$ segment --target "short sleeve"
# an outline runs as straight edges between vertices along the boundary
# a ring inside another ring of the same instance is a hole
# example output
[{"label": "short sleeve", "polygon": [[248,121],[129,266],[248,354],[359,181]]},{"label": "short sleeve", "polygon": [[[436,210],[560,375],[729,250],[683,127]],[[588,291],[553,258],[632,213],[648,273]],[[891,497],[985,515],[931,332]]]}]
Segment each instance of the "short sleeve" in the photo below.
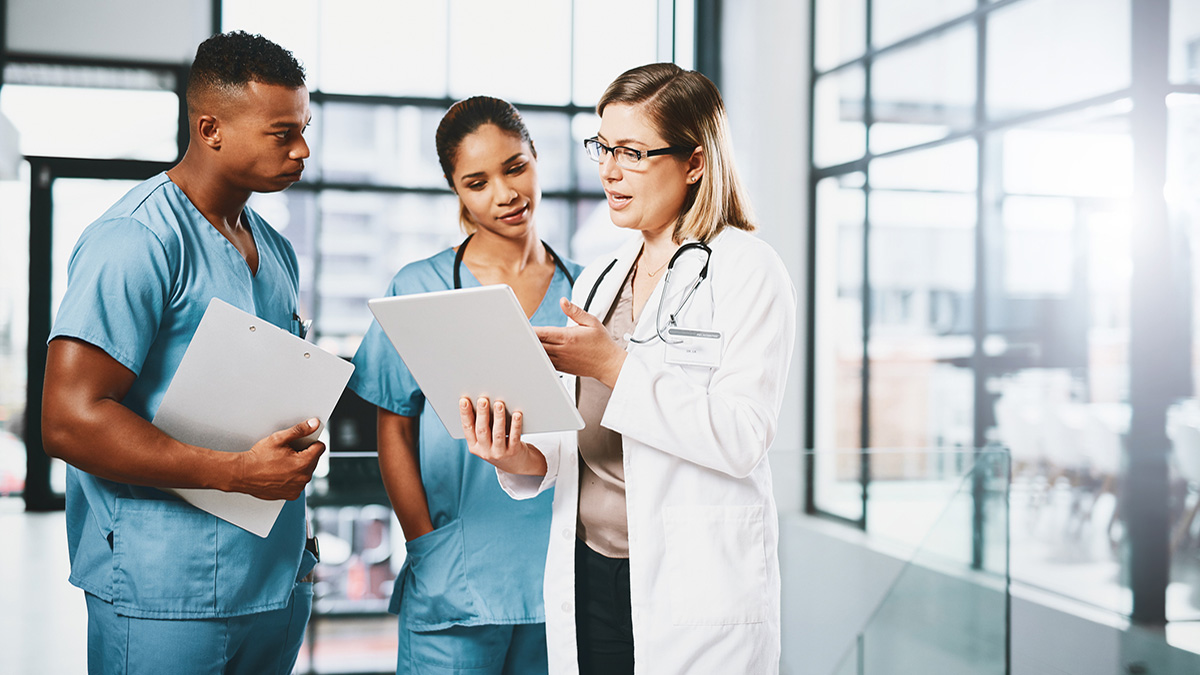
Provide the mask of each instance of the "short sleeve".
[{"label": "short sleeve", "polygon": [[[420,415],[424,405],[424,396],[411,373],[377,321],[373,320],[353,359],[355,369],[348,386],[363,399],[379,407],[403,416],[415,417]],[[398,272],[389,286],[387,296],[395,296],[444,289],[435,281],[439,278],[430,259],[410,264]]]},{"label": "short sleeve", "polygon": [[419,416],[423,406],[424,398],[415,380],[377,321],[373,321],[353,359],[355,369],[348,386],[363,399],[379,407],[400,415],[411,417]]},{"label": "short sleeve", "polygon": [[96,222],[86,229],[74,249],[68,267],[68,287],[60,306],[50,338],[70,337],[94,344],[138,376],[157,334],[170,294],[172,279],[169,255],[161,239],[145,225],[133,219],[123,218]]}]

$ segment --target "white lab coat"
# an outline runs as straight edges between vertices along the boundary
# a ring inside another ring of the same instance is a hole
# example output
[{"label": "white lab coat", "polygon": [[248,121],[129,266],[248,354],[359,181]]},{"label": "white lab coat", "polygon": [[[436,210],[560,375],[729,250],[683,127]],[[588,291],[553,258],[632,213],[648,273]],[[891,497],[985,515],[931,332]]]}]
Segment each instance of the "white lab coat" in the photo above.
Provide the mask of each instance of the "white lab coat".
[{"label": "white lab coat", "polygon": [[[779,255],[763,241],[728,227],[713,239],[709,275],[677,321],[679,327],[720,331],[723,336],[721,363],[715,368],[666,364],[662,340],[643,345],[632,344],[600,424],[622,435],[628,518],[635,674],[778,674],[780,647],[780,578],[777,552],[778,524],[767,451],[774,437],[795,337],[796,294]],[[545,478],[498,473],[502,486],[515,498],[528,498],[556,485],[544,588],[550,672],[557,674],[578,674],[575,622],[574,560],[578,501],[578,450],[573,433],[527,437],[546,455],[548,472]],[[589,312],[602,319],[614,301],[641,247],[640,236],[615,252],[616,261],[597,288]],[[677,263],[663,318],[678,306],[678,297],[700,270],[702,256],[688,255]],[[604,257],[583,272],[573,289],[574,302],[581,307],[612,257]],[[633,334],[640,339],[653,334],[662,282],[645,305]],[[575,379],[568,375],[565,385],[574,392]]]}]

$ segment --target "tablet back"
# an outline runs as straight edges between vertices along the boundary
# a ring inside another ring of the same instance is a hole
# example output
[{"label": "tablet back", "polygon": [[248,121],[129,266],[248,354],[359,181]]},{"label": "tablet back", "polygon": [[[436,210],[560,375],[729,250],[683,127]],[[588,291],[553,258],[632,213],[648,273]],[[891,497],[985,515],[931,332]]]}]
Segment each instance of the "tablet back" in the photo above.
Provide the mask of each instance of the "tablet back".
[{"label": "tablet back", "polygon": [[475,400],[481,396],[504,401],[509,411],[523,411],[525,433],[577,430],[585,426],[571,395],[554,369],[511,288],[503,284],[374,299],[367,303],[452,438],[464,438],[458,404],[463,395]]}]

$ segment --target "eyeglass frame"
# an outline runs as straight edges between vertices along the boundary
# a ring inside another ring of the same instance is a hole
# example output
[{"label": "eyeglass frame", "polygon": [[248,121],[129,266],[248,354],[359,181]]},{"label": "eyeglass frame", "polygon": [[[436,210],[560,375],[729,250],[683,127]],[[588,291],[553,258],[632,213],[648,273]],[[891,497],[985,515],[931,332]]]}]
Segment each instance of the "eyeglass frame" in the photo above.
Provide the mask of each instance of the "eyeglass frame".
[{"label": "eyeglass frame", "polygon": [[[583,140],[585,154],[593,161],[600,163],[605,153],[614,158],[618,165],[628,168],[635,168],[640,165],[643,158],[673,154],[678,154],[691,150],[683,146],[669,146],[662,148],[644,151],[622,145],[614,146],[607,146],[596,137],[592,137]],[[634,160],[631,166],[625,166],[617,158],[616,150],[623,150],[634,154]],[[590,150],[591,143],[604,153],[599,151],[593,156]]]}]

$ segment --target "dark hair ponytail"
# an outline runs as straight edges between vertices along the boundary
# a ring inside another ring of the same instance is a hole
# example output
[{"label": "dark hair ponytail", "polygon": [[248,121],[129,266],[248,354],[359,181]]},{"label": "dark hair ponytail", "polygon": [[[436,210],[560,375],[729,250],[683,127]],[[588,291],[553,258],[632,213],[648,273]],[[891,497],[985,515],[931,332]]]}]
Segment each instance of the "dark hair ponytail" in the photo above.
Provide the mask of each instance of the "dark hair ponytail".
[{"label": "dark hair ponytail", "polygon": [[532,146],[532,141],[521,115],[513,105],[504,100],[485,96],[475,96],[457,102],[451,106],[440,121],[435,138],[436,148],[440,165],[449,185],[453,188],[453,176],[459,148],[464,139],[484,124],[491,124],[518,137]]}]

